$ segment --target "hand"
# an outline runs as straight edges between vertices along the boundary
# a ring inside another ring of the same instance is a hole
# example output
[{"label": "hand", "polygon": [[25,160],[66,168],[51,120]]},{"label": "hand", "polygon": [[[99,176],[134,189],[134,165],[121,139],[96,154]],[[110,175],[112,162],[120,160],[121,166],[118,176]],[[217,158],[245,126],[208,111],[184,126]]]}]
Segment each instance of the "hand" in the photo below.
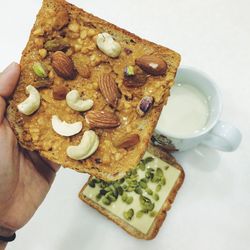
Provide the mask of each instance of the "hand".
[{"label": "hand", "polygon": [[[18,64],[12,63],[4,72],[0,74],[0,235],[4,236],[8,236],[23,226],[28,222],[44,199],[49,190],[59,166],[48,161],[39,156],[37,152],[29,152],[21,148],[18,144],[14,134],[5,116],[6,106],[5,98],[8,98],[12,93],[17,83],[20,73],[20,68]],[[1,248],[1,241],[0,243],[0,250]]]}]

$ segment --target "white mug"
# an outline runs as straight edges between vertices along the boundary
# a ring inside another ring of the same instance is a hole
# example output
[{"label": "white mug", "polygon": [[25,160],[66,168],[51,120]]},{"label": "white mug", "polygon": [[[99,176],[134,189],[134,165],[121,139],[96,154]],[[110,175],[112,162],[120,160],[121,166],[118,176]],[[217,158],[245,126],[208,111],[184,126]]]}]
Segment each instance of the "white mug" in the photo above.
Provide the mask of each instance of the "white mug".
[{"label": "white mug", "polygon": [[[191,67],[183,67],[178,70],[176,77],[175,83],[188,84],[197,89],[206,97],[208,105],[208,116],[207,121],[203,128],[196,133],[185,136],[176,135],[166,130],[165,122],[167,118],[163,110],[152,139],[153,143],[161,146],[170,151],[176,151],[174,150],[182,151],[190,149],[195,147],[199,144],[204,144],[210,147],[223,151],[234,151],[239,145],[241,141],[241,134],[239,130],[233,126],[225,122],[220,120],[222,109],[222,99],[220,91],[214,81],[204,73]],[[183,126],[185,126],[185,119],[183,122]],[[167,105],[163,108],[166,109]]]}]

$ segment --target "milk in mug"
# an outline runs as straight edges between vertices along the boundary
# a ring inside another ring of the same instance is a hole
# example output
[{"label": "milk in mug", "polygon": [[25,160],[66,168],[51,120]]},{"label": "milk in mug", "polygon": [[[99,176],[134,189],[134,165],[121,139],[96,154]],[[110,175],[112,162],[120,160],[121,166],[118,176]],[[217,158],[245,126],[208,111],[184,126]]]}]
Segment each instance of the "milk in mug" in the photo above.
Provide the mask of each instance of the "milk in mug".
[{"label": "milk in mug", "polygon": [[209,114],[209,108],[207,99],[200,90],[189,84],[176,83],[172,88],[170,96],[168,100],[167,106],[163,109],[163,113],[160,118],[159,123],[160,126],[165,128],[167,134],[185,138],[200,133],[205,126],[206,126]]}]

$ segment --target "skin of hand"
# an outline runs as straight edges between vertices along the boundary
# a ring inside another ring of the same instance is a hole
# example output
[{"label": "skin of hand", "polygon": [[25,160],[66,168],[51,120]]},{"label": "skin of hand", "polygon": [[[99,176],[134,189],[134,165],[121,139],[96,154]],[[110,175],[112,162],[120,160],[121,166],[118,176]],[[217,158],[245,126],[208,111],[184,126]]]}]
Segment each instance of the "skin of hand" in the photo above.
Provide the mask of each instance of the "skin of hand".
[{"label": "skin of hand", "polygon": [[[16,86],[20,73],[20,66],[16,63],[11,63],[0,75],[0,160],[0,235],[7,237],[14,234],[12,233],[24,226],[28,222],[44,199],[49,190],[54,179],[59,166],[39,156],[38,152],[30,152],[21,148],[18,144],[15,136],[5,116],[6,108],[6,100],[13,92]],[[0,241],[0,250],[4,249],[5,244]]]}]

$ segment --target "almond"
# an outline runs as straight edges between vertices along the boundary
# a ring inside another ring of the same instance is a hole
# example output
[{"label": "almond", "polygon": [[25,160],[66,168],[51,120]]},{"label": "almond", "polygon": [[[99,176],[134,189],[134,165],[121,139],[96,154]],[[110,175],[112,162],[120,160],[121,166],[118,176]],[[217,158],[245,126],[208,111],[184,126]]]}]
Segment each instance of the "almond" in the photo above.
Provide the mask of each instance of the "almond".
[{"label": "almond", "polygon": [[118,139],[114,142],[114,146],[120,148],[128,149],[136,145],[140,140],[140,138],[138,134],[130,134],[132,135],[127,135]]},{"label": "almond", "polygon": [[89,111],[85,116],[85,118],[91,129],[92,128],[114,128],[119,126],[120,124],[119,118],[113,113],[105,111]]},{"label": "almond", "polygon": [[52,56],[52,66],[55,71],[57,74],[59,76],[63,78],[68,80],[72,80],[75,78],[76,74],[74,67],[73,61],[63,52],[61,51],[56,51]]},{"label": "almond", "polygon": [[137,59],[136,59],[135,63],[143,70],[147,73],[151,74],[156,76],[165,74],[167,69],[167,65],[165,61],[161,58],[153,55],[145,55],[141,57]]},{"label": "almond", "polygon": [[57,85],[53,86],[53,98],[56,100],[61,100],[65,99],[67,94],[68,90],[65,86],[61,85]]},{"label": "almond", "polygon": [[118,103],[118,100],[120,96],[120,93],[117,85],[114,79],[111,75],[112,74],[102,74],[99,78],[99,87],[102,94],[106,101],[112,108],[116,108]]}]

